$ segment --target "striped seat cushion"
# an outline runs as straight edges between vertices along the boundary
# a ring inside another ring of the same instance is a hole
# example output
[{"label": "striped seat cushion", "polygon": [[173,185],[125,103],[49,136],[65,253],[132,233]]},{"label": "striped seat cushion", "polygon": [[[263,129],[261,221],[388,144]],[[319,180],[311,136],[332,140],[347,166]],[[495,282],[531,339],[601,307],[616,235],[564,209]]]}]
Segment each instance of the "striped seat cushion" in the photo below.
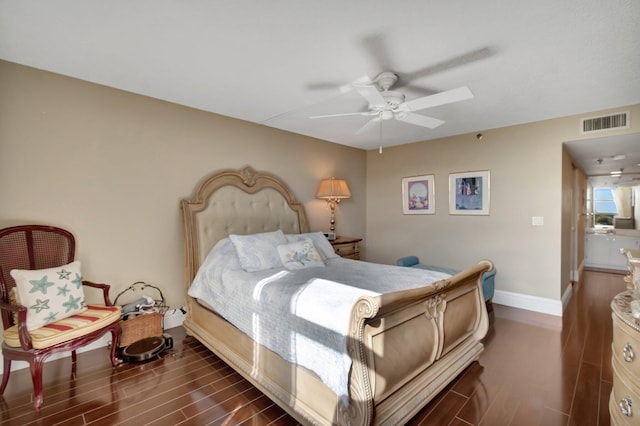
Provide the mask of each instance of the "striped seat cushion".
[{"label": "striped seat cushion", "polygon": [[[31,336],[34,349],[43,349],[87,334],[102,328],[120,319],[120,306],[88,305],[88,309],[82,312],[52,323],[43,326],[29,332]],[[18,333],[18,326],[14,325],[3,332],[4,341],[8,346],[15,347],[20,347],[20,343]]]}]

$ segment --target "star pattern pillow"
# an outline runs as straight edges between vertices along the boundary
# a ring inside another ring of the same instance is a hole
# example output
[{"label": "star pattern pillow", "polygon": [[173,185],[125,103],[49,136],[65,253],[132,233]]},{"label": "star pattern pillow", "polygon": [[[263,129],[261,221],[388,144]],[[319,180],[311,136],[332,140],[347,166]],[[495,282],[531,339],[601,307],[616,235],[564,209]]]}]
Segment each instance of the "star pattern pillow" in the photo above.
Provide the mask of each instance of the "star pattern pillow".
[{"label": "star pattern pillow", "polygon": [[81,266],[79,260],[69,264],[54,268],[38,270],[22,270],[16,269],[9,271],[16,283],[17,302],[28,308],[27,315],[27,329],[31,331],[53,322],[82,312],[87,310],[82,283]]},{"label": "star pattern pillow", "polygon": [[302,269],[313,267],[326,267],[313,243],[310,239],[304,239],[300,241],[282,245],[277,247],[282,263],[286,268],[291,270]]},{"label": "star pattern pillow", "polygon": [[323,262],[326,262],[328,259],[339,258],[340,256],[336,254],[331,244],[324,235],[320,232],[310,232],[312,233],[294,234],[286,234],[285,236],[289,243],[301,241],[305,239],[311,239],[314,244],[316,249],[320,255]]}]

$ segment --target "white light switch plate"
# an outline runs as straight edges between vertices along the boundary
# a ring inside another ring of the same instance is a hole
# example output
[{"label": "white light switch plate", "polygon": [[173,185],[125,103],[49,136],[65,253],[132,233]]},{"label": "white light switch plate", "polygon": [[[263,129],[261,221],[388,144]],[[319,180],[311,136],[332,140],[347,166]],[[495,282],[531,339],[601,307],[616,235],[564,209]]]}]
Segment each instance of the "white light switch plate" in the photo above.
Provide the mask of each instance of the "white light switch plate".
[{"label": "white light switch plate", "polygon": [[532,225],[535,226],[543,226],[544,224],[544,217],[540,216],[533,216],[532,219]]}]

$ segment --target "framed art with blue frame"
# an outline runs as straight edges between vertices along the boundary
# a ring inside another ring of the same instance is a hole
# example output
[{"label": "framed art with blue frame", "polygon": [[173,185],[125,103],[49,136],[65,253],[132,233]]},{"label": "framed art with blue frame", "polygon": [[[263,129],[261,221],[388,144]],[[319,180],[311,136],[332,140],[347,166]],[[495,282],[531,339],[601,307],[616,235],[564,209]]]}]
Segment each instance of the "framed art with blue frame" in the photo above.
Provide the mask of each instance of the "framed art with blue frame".
[{"label": "framed art with blue frame", "polygon": [[402,192],[403,214],[435,214],[435,180],[434,175],[422,175],[418,176],[406,177],[402,179]]},{"label": "framed art with blue frame", "polygon": [[489,215],[490,207],[490,171],[479,171],[456,173],[449,173],[449,213],[457,215]]}]

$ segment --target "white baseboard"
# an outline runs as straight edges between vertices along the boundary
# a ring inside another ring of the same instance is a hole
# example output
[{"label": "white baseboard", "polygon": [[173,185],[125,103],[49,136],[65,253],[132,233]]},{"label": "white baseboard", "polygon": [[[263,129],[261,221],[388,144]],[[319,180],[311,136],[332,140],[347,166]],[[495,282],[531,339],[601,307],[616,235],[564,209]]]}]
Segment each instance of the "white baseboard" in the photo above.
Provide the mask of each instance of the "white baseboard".
[{"label": "white baseboard", "polygon": [[[185,314],[179,309],[171,309],[165,314],[164,323],[164,328],[168,329],[181,326],[185,318]],[[77,353],[80,353],[109,346],[111,342],[111,334],[108,333],[99,339],[84,347],[78,350]],[[11,367],[11,371],[14,371],[30,367],[29,364],[25,361],[13,361]],[[63,358],[70,357],[71,351],[67,352],[55,354],[45,360],[48,362]],[[5,361],[0,353],[0,366]]]},{"label": "white baseboard", "polygon": [[186,312],[182,312],[181,308],[173,310],[171,309],[165,314],[164,321],[164,329],[168,329],[177,327],[182,325],[183,321],[185,320]]},{"label": "white baseboard", "polygon": [[562,300],[550,299],[499,290],[495,290],[493,299],[493,303],[532,311],[547,314],[558,316],[562,316],[564,308],[570,299],[572,294],[572,287],[568,285],[568,288],[563,295]]},{"label": "white baseboard", "polygon": [[594,263],[587,264],[585,264],[585,267],[599,269],[607,270],[624,271],[628,271],[628,266],[626,265],[614,265],[604,264]]}]

